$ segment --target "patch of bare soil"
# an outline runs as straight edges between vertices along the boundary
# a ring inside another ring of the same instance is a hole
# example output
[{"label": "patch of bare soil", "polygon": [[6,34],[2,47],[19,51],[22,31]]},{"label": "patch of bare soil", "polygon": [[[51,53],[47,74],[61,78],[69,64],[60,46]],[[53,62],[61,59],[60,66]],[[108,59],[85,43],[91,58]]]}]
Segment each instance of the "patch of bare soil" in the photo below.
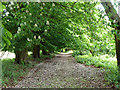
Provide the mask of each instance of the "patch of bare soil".
[{"label": "patch of bare soil", "polygon": [[17,88],[50,88],[110,88],[110,86],[107,86],[105,81],[104,78],[104,70],[102,70],[99,68],[92,67],[87,67],[84,65],[76,62],[74,58],[69,54],[62,53],[57,55],[54,58],[46,60],[47,61],[39,64],[29,72],[27,76],[14,87]]}]

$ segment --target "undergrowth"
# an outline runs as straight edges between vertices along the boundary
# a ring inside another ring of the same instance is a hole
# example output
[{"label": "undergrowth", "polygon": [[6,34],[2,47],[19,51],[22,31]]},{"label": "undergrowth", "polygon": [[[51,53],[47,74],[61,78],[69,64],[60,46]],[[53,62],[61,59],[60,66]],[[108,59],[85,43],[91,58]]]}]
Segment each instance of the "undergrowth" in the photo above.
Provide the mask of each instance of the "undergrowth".
[{"label": "undergrowth", "polygon": [[108,81],[109,83],[107,84],[114,84],[117,88],[118,86],[118,80],[117,82],[118,78],[118,75],[117,62],[116,60],[111,60],[107,57],[109,56],[104,57],[100,56],[99,57],[95,57],[87,55],[77,55],[79,56],[75,56],[75,58],[79,64],[80,63],[87,65],[92,65],[96,67],[105,69],[105,74],[104,79]]},{"label": "undergrowth", "polygon": [[31,63],[23,65],[21,64],[17,64],[13,63],[15,62],[15,59],[6,59],[2,60],[2,85],[3,87],[7,87],[13,85],[15,85],[19,80],[23,79],[25,74],[30,71],[28,70],[33,67],[35,63]]},{"label": "undergrowth", "polygon": [[37,58],[34,60],[29,60],[29,64],[24,64],[26,65],[20,64],[15,64],[15,59],[3,59],[2,62],[2,87],[14,86],[15,85],[19,82],[18,81],[22,80],[27,73],[37,64],[43,61],[42,60],[42,59],[51,58],[55,55],[41,55],[41,58]]}]

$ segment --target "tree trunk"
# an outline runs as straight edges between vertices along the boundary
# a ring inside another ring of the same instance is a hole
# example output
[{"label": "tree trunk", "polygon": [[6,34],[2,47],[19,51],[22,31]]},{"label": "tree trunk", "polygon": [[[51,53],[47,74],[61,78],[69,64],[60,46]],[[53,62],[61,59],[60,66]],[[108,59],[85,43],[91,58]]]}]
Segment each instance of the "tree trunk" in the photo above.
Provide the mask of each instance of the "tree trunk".
[{"label": "tree trunk", "polygon": [[117,65],[120,66],[120,41],[117,37],[115,34],[115,36],[116,48],[116,55],[118,62],[117,60]]},{"label": "tree trunk", "polygon": [[[117,37],[115,34],[115,36],[116,48],[116,56],[117,60],[118,72],[118,83],[120,84],[120,41]],[[118,86],[120,87],[120,85]]]},{"label": "tree trunk", "polygon": [[15,62],[18,64],[26,64],[27,62],[28,57],[28,53],[27,49],[25,49],[21,51],[16,51],[15,54],[16,58],[15,56]]},{"label": "tree trunk", "polygon": [[[115,27],[114,25],[112,25],[114,29],[115,28],[119,33],[120,27],[120,19],[119,15],[118,15],[116,10],[114,8],[111,2],[104,2],[104,0],[101,0],[101,4],[102,4],[104,8],[106,13],[110,20],[115,21],[117,21],[115,23],[111,22],[112,24],[116,24],[119,26]],[[120,41],[117,37],[115,34],[115,36],[116,50],[117,66],[118,66],[118,77],[119,89],[120,87]],[[109,16],[109,14],[110,14],[110,15]]]},{"label": "tree trunk", "polygon": [[33,52],[33,58],[40,58],[40,45],[34,45]]},{"label": "tree trunk", "polygon": [[[33,48],[33,58],[40,58],[40,45],[34,45]],[[38,39],[38,36],[36,36],[36,39]]]}]

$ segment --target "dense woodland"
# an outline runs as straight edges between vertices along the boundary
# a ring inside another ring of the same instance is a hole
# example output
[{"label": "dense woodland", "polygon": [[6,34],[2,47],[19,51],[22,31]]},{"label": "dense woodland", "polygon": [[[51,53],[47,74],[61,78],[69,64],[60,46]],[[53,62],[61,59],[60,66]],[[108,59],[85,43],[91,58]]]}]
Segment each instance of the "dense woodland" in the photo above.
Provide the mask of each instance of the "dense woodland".
[{"label": "dense woodland", "polygon": [[[102,2],[7,2],[0,3],[3,9],[1,12],[2,12],[2,25],[0,33],[1,33],[2,37],[1,44],[0,44],[2,52],[3,51],[7,51],[15,53],[15,63],[18,64],[22,64],[26,65],[29,61],[29,57],[28,52],[32,52],[32,57],[35,59],[41,58],[40,51],[42,52],[42,55],[49,55],[53,53],[60,52],[64,49],[67,51],[72,50],[73,50],[73,56],[80,55],[89,55],[94,57],[107,54],[111,57],[117,57],[117,66],[120,67],[120,36],[119,32],[120,26],[120,18],[116,11],[114,7],[116,3],[112,4],[111,2],[104,2],[100,1]],[[99,9],[95,7],[99,5],[102,4],[105,10],[101,10]],[[108,21],[106,18],[104,17],[108,17]],[[120,79],[118,79],[118,82],[120,82]]]}]

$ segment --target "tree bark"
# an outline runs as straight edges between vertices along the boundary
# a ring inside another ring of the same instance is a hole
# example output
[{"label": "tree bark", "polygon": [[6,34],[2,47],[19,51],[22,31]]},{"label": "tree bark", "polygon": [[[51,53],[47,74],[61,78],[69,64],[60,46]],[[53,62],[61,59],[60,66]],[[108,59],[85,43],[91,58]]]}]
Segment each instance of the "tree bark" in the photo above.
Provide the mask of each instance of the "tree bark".
[{"label": "tree bark", "polygon": [[117,37],[115,34],[115,36],[116,48],[116,55],[118,62],[117,60],[117,65],[120,66],[120,41]]},{"label": "tree bark", "polygon": [[[33,50],[33,58],[40,58],[40,45],[34,45]],[[38,36],[36,36],[36,39],[38,39]]]},{"label": "tree bark", "polygon": [[[120,84],[120,41],[117,37],[115,34],[115,36],[116,48],[116,55],[117,59],[118,71],[118,83]],[[118,86],[120,87],[120,85]]]},{"label": "tree bark", "polygon": [[40,45],[34,45],[33,52],[33,58],[40,58]]},{"label": "tree bark", "polygon": [[[102,4],[104,8],[106,13],[110,20],[115,21],[115,23],[111,22],[113,24],[117,24],[119,26],[115,27],[114,25],[111,26],[114,28],[119,32],[120,32],[120,18],[113,6],[111,2],[104,2],[104,0],[101,0],[101,4]],[[116,34],[115,36],[116,50],[117,66],[118,66],[118,77],[119,89],[120,87],[120,40],[117,36]],[[109,15],[110,14],[112,15]]]},{"label": "tree bark", "polygon": [[25,49],[21,51],[15,51],[15,57],[16,55],[15,60],[15,62],[18,64],[26,64],[27,62],[28,57],[28,53],[27,49]]}]

